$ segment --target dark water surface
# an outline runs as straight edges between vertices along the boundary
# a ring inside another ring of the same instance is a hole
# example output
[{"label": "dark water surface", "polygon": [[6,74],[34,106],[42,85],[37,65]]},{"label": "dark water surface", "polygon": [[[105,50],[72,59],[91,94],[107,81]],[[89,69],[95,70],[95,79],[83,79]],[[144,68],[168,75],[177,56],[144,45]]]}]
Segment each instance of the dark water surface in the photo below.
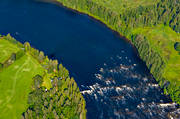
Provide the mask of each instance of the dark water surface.
[{"label": "dark water surface", "polygon": [[36,2],[32,0],[0,0],[0,33],[3,34],[11,33],[16,39],[22,42],[28,41],[34,47],[45,52],[50,58],[56,59],[66,67],[70,72],[71,76],[73,76],[78,84],[86,100],[88,113],[87,114],[88,119],[100,119],[131,118],[135,119],[140,118],[167,118],[168,114],[176,109],[175,105],[171,104],[169,107],[162,104],[171,102],[167,97],[162,94],[162,92],[142,61],[138,58],[136,53],[131,44],[124,40],[100,23],[90,18],[86,15],[79,14],[59,6],[52,4]]}]

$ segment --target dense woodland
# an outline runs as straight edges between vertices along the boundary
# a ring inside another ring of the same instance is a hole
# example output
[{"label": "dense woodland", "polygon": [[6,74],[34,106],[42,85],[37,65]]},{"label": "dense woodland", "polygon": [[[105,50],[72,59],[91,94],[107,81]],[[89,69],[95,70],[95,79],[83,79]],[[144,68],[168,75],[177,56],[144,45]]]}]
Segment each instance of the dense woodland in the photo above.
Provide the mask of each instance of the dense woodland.
[{"label": "dense woodland", "polygon": [[45,87],[41,87],[43,78],[40,76],[38,76],[38,75],[33,78],[34,80],[34,82],[32,86],[32,91],[29,95],[28,104],[30,105],[26,112],[23,113],[23,117],[21,118],[30,119],[40,118],[47,119],[66,119],[64,118],[70,119],[74,119],[85,118],[86,115],[85,114],[86,112],[82,110],[85,110],[85,102],[81,94],[80,93],[78,88],[74,80],[75,79],[70,79],[68,75],[66,77],[63,71],[62,73],[60,70],[59,74],[62,75],[63,79],[61,79],[57,77],[52,78],[52,88],[49,90],[48,91]]}]

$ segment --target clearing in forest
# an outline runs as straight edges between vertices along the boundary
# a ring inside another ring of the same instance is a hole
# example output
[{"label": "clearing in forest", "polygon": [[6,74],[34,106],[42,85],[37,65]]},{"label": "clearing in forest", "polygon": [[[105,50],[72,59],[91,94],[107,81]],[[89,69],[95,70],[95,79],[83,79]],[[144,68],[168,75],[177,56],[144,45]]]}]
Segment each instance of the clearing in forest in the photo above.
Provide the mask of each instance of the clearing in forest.
[{"label": "clearing in forest", "polygon": [[[44,71],[43,67],[38,63],[38,61],[28,54],[25,54],[24,56],[17,60],[12,64],[6,68],[3,69],[0,73],[0,118],[5,119],[5,118],[8,119],[20,118],[22,113],[22,112],[26,111],[26,109],[28,106],[27,102],[28,98],[28,95],[31,90],[30,89],[32,83],[32,79],[35,75],[39,74],[42,75]],[[13,44],[9,44],[5,41],[3,43],[5,43],[4,45],[8,44],[8,47],[11,47],[12,45]],[[17,48],[14,46],[13,46],[15,50],[19,49]],[[2,41],[0,40],[1,44],[0,42],[1,46],[2,46]],[[12,49],[12,51],[10,53],[14,51]],[[8,51],[7,48],[6,51]],[[2,56],[1,53],[0,56]]]}]

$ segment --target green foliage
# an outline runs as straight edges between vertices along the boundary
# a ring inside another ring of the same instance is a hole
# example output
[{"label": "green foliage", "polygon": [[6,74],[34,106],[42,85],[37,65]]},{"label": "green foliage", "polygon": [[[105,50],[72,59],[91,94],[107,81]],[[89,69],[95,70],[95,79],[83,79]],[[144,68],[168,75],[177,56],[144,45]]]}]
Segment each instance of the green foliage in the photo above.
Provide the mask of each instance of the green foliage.
[{"label": "green foliage", "polygon": [[33,89],[37,89],[40,88],[43,82],[43,78],[39,75],[35,75],[37,76],[33,77]]},{"label": "green foliage", "polygon": [[29,43],[30,42],[26,42],[25,41],[24,46],[26,52],[29,51],[30,51],[31,47]]},{"label": "green foliage", "polygon": [[[83,117],[86,118],[85,101],[80,93],[78,88],[76,86],[77,86],[74,80],[69,78],[65,79],[62,79],[62,77],[54,77],[52,83],[53,88],[49,90],[43,89],[43,87],[39,87],[34,90],[29,94],[28,103],[30,105],[26,112],[22,113],[24,118],[28,117],[32,117],[33,119],[40,118],[56,118],[65,119],[63,118],[72,119],[79,119],[82,115],[83,113]],[[39,75],[38,78],[39,80]],[[32,84],[35,85],[37,84]]]},{"label": "green foliage", "polygon": [[30,90],[32,82],[32,78],[37,74],[41,74],[42,75],[44,69],[41,66],[37,61],[30,56],[29,55],[25,55],[19,59],[12,64],[7,67],[3,68],[2,72],[1,70],[0,73],[0,81],[1,79],[0,86],[0,101],[1,99],[0,106],[0,117],[1,119],[5,119],[20,118],[22,113],[22,112],[26,110],[27,106],[28,95],[31,90]]},{"label": "green foliage", "polygon": [[47,71],[46,69],[43,75],[43,82],[42,86],[44,86],[47,90],[48,88],[48,90],[52,88],[51,79],[52,75],[47,73]]},{"label": "green foliage", "polygon": [[19,47],[19,48],[23,48],[23,44],[22,44],[15,39],[9,34],[5,35],[7,36],[2,36],[3,39],[7,39],[5,40],[8,41],[13,44]]},{"label": "green foliage", "polygon": [[16,58],[16,54],[14,53],[12,53],[10,57],[3,63],[3,67],[7,67],[13,63],[15,62]]},{"label": "green foliage", "polygon": [[64,119],[65,118],[69,119],[80,118],[80,116],[84,118],[86,118],[86,116],[85,101],[83,97],[80,93],[79,89],[73,78],[70,79],[68,70],[61,64],[60,64],[58,68],[58,61],[56,60],[49,60],[48,57],[44,56],[44,53],[33,48],[32,49],[30,45],[27,41],[24,45],[25,51],[30,54],[46,69],[43,76],[37,75],[33,77],[32,90],[29,94],[28,99],[28,104],[29,106],[27,110],[23,113],[22,118],[33,118],[31,119],[40,118],[60,118]]},{"label": "green foliage", "polygon": [[[154,35],[156,34],[152,35],[149,28],[148,32],[149,32],[149,36],[145,35],[148,37],[146,37],[142,35],[134,35],[131,37],[134,45],[135,45],[143,61],[145,61],[147,66],[150,70],[150,71],[159,83],[162,88],[164,88],[164,90],[165,94],[169,94],[171,96],[172,100],[178,103],[180,103],[179,92],[180,94],[180,82],[178,79],[179,76],[180,78],[180,74],[178,72],[180,71],[180,67],[179,67],[175,65],[173,66],[175,67],[168,67],[171,66],[171,62],[172,60],[173,65],[175,62],[177,65],[180,64],[180,55],[178,58],[178,54],[174,51],[174,47],[171,47],[171,53],[174,57],[175,55],[175,60],[171,55],[171,59],[170,58],[168,62],[165,61],[168,59],[164,58],[162,58],[164,54],[164,57],[166,56],[166,52],[162,52],[164,53],[160,55],[161,52],[158,51],[158,48],[155,48],[159,45],[152,45],[155,47],[149,46],[151,45],[149,37],[150,35],[151,36],[156,36]],[[177,38],[174,36],[175,37],[173,40]],[[163,40],[166,40],[164,37]],[[159,33],[159,37],[161,37]],[[167,47],[165,47],[166,49],[167,51]],[[168,36],[165,37],[168,38]],[[155,41],[152,42],[155,43]],[[166,77],[166,79],[163,78]],[[164,41],[167,42],[169,41]],[[157,38],[156,40],[158,40]],[[142,33],[143,35],[143,32]],[[163,46],[164,48],[164,45]],[[144,46],[146,47],[143,47]],[[146,55],[147,54],[149,55]]]},{"label": "green foliage", "polygon": [[38,59],[40,62],[44,62],[43,61],[45,57],[43,52],[41,51],[40,50]]},{"label": "green foliage", "polygon": [[14,53],[13,52],[10,58],[11,61],[15,61],[16,59],[16,54]]},{"label": "green foliage", "polygon": [[69,76],[69,72],[66,68],[65,69],[61,63],[59,66],[59,73],[58,71],[59,76],[63,78],[64,79],[68,78]]},{"label": "green foliage", "polygon": [[56,60],[49,60],[47,69],[48,71],[48,73],[55,72],[56,72],[58,65],[58,61]]},{"label": "green foliage", "polygon": [[[28,42],[25,43],[24,46],[18,42],[13,38],[9,35],[7,36],[3,36],[0,40],[0,61],[4,61],[0,65],[0,118],[20,118],[21,114],[23,119],[27,119],[46,118],[52,118],[73,119],[82,117],[86,118],[85,101],[78,88],[73,78],[70,79],[68,70],[61,65],[59,69],[57,60],[49,60],[47,56],[44,56],[44,53],[32,48]],[[7,55],[1,60],[2,55],[5,50]],[[76,90],[73,90],[74,86]]]},{"label": "green foliage", "polygon": [[10,41],[6,40],[6,36],[2,36],[4,37],[0,38],[0,63],[4,63],[5,62],[11,57],[13,53],[17,53],[18,52],[20,48],[15,44],[11,43]]},{"label": "green foliage", "polygon": [[[131,33],[133,29],[140,27],[155,26],[153,25],[162,24],[169,25],[171,28],[177,32],[180,32],[180,25],[179,23],[180,15],[176,14],[178,13],[180,8],[178,5],[180,2],[177,0],[159,0],[155,1],[153,0],[147,1],[143,0],[131,1],[133,0],[128,0],[128,2],[124,0],[112,0],[108,2],[106,2],[102,0],[68,0],[70,1],[64,0],[56,0],[68,7],[73,8],[80,11],[88,14],[100,20],[105,23],[109,27],[121,33],[121,35],[127,36]],[[126,3],[127,8],[123,8],[124,3],[125,5]]]},{"label": "green foliage", "polygon": [[180,52],[180,42],[176,42],[174,46],[176,50]]},{"label": "green foliage", "polygon": [[21,58],[21,57],[25,55],[25,51],[23,50],[19,50],[16,54],[16,60]]},{"label": "green foliage", "polygon": [[0,72],[3,68],[3,65],[4,64],[0,63]]}]

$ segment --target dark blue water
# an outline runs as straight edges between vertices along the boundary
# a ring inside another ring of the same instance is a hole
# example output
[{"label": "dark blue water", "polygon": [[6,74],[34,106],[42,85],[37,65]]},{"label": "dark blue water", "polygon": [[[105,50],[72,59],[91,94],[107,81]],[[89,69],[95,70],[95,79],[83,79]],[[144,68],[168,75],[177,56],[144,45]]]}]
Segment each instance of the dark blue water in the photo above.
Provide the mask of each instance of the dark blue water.
[{"label": "dark blue water", "polygon": [[145,65],[138,57],[134,49],[131,44],[121,38],[116,34],[102,24],[90,18],[86,15],[79,14],[54,4],[36,2],[32,0],[0,0],[0,33],[5,34],[9,33],[17,39],[22,42],[28,41],[34,47],[45,52],[50,58],[56,59],[66,67],[70,72],[71,76],[73,76],[78,84],[86,100],[88,113],[87,114],[88,119],[96,119],[100,118],[105,119],[114,118],[167,118],[168,114],[176,110],[176,106],[172,105],[169,107],[160,105],[163,103],[168,103],[172,102],[167,97],[162,94],[162,92],[155,81],[150,74]]}]

